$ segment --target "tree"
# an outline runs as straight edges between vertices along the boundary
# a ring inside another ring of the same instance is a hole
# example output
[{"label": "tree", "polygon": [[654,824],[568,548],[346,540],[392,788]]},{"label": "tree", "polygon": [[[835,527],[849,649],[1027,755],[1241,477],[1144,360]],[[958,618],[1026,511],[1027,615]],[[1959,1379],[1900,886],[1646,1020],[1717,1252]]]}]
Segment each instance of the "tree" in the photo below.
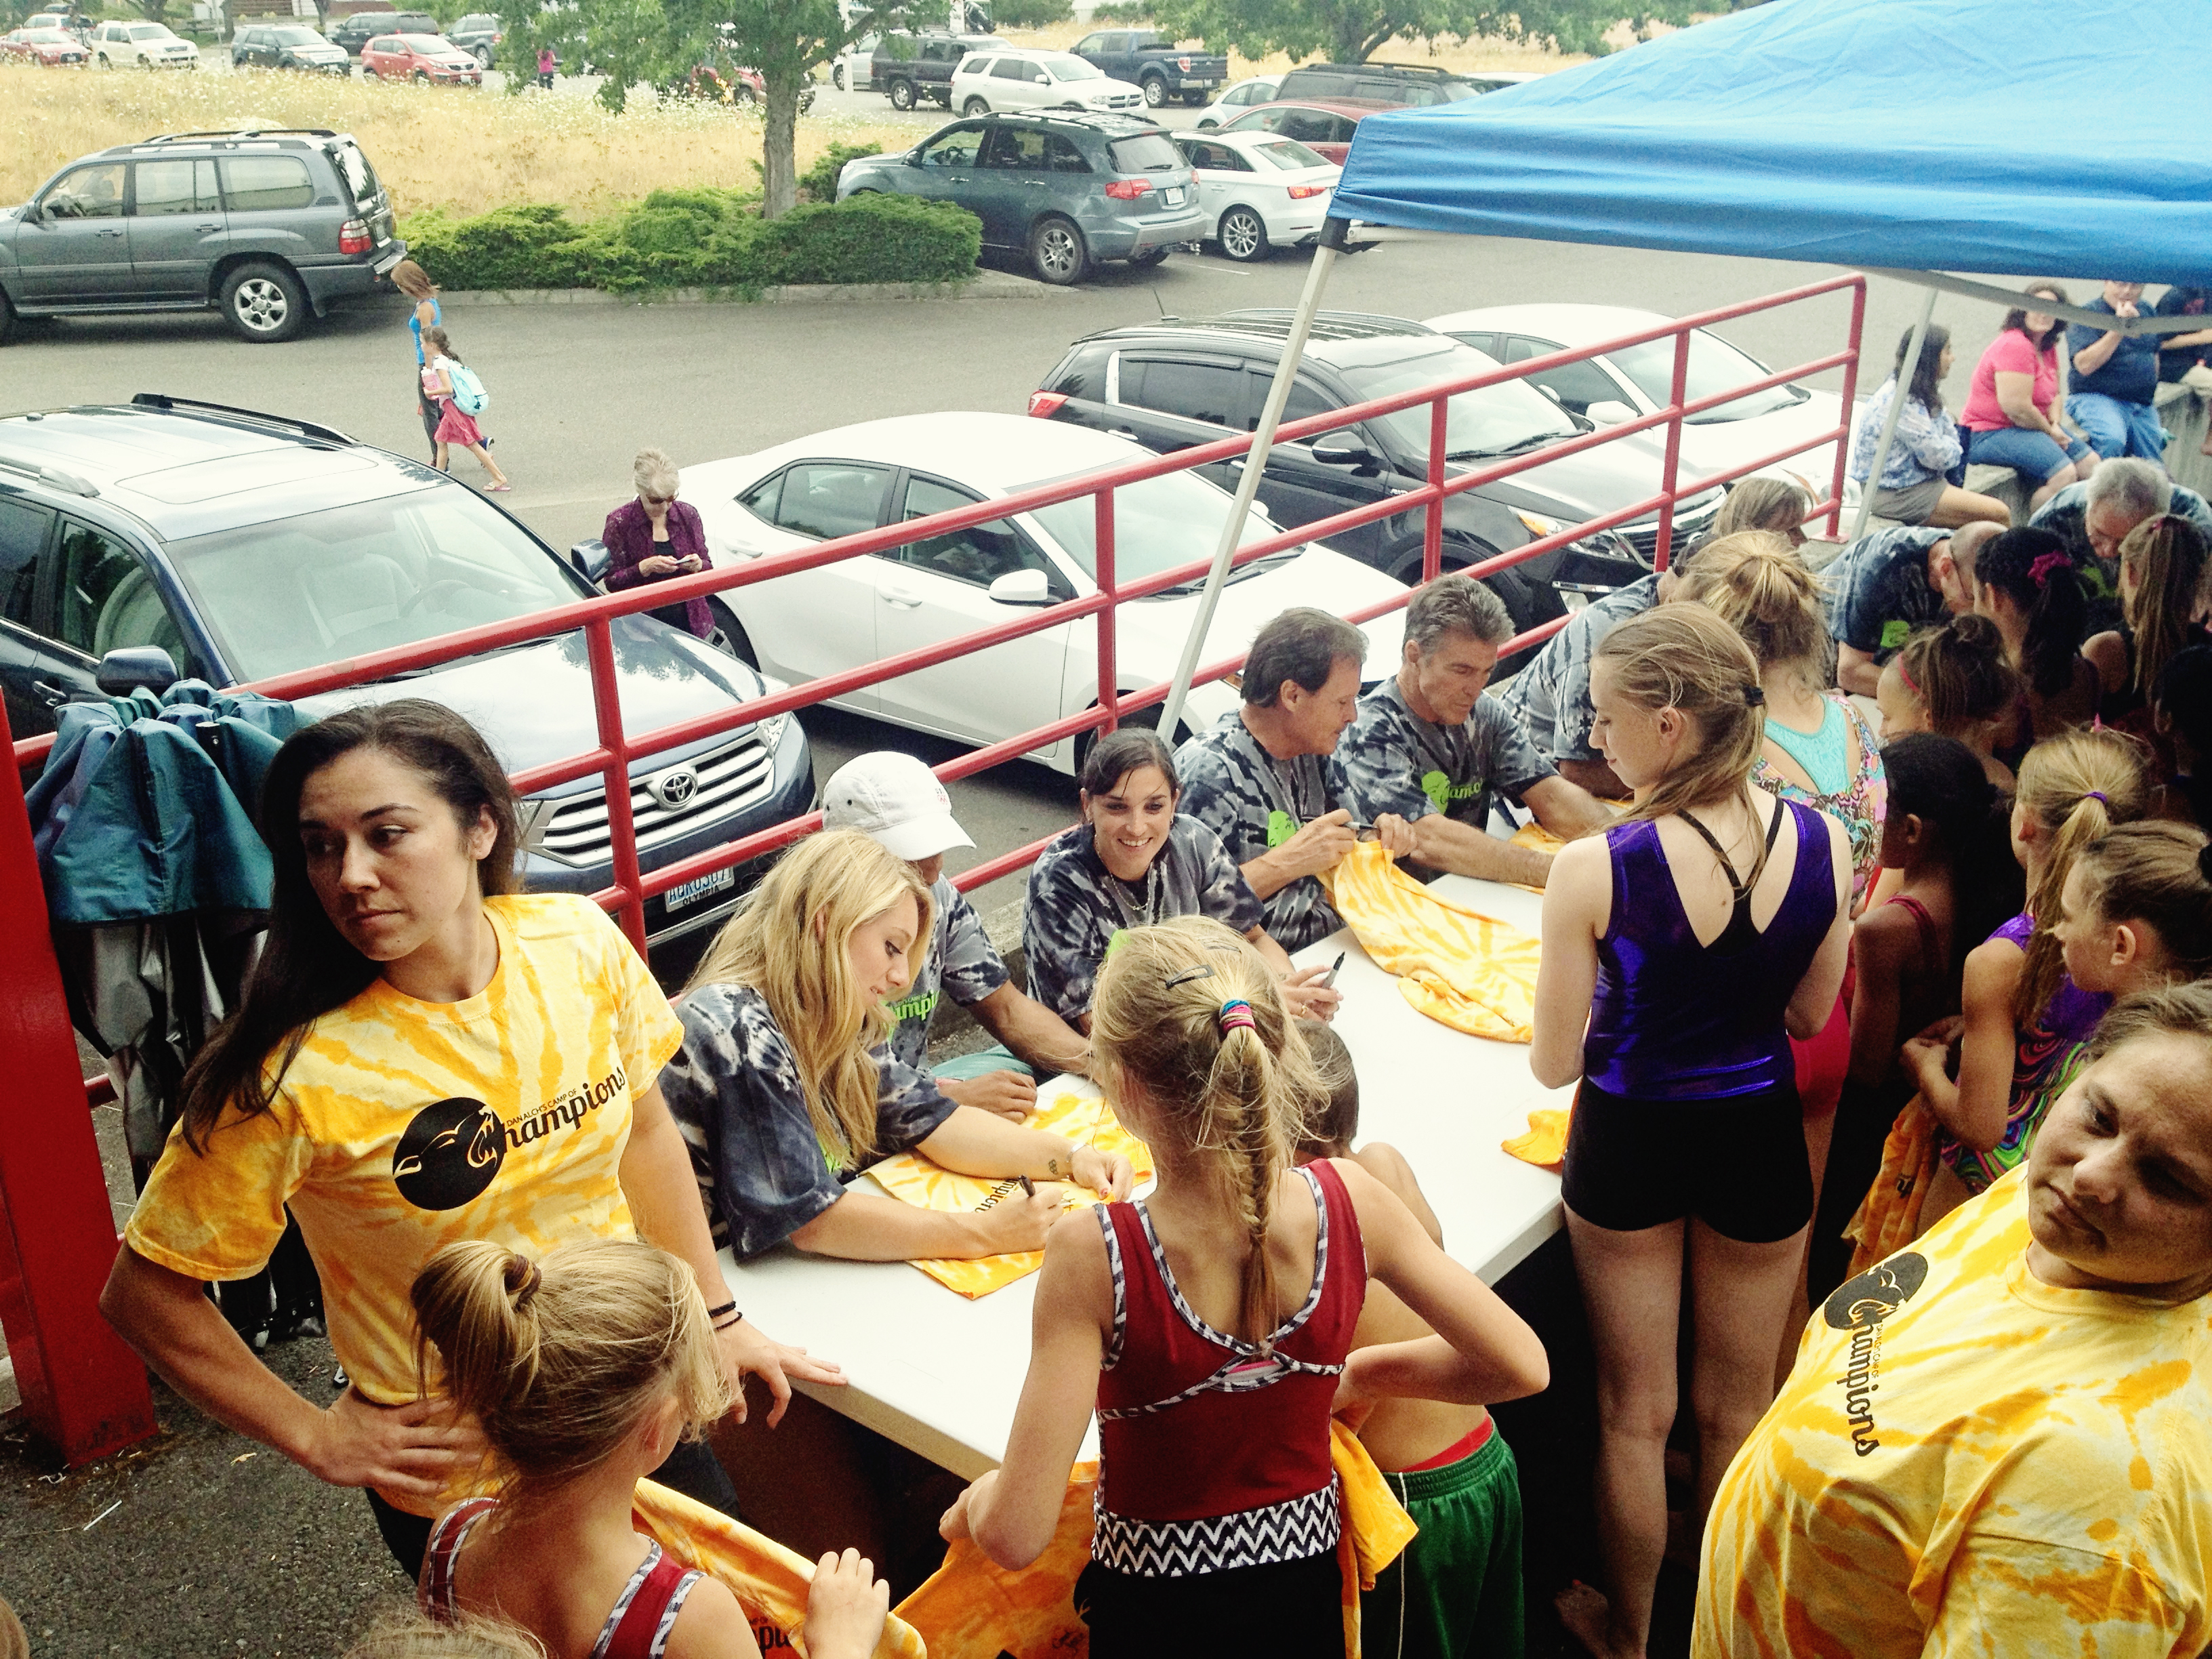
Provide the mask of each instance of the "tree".
[{"label": "tree", "polygon": [[827,63],[866,29],[848,19],[837,0],[665,0],[672,36],[692,50],[684,54],[690,62],[713,59],[719,48],[761,75],[763,86],[763,218],[776,218],[796,204],[795,134],[800,94],[816,66]]},{"label": "tree", "polygon": [[1549,46],[1562,52],[1599,55],[1610,50],[1603,37],[1615,25],[1625,21],[1641,35],[1656,21],[1687,24],[1690,0],[1644,0],[1633,6],[1622,0],[1524,0],[1507,9],[1472,0],[1157,0],[1151,11],[1160,29],[1181,37],[1201,36],[1216,50],[1232,46],[1249,58],[1281,51],[1297,59],[1321,52],[1334,62],[1363,62],[1393,38],[1429,42],[1489,35]]}]

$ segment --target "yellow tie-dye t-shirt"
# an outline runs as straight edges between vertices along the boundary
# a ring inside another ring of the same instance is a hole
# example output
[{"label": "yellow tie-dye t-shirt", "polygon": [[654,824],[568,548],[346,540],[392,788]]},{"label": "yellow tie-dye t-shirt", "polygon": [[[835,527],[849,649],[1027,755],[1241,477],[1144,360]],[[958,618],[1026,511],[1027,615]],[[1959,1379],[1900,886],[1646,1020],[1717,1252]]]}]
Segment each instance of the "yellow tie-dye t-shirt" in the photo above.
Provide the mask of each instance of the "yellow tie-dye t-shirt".
[{"label": "yellow tie-dye t-shirt", "polygon": [[127,1244],[150,1261],[204,1281],[236,1279],[258,1270],[280,1239],[289,1202],[321,1275],[331,1340],[353,1384],[371,1401],[393,1405],[416,1397],[410,1288],[422,1266],[453,1241],[490,1240],[535,1253],[566,1241],[635,1233],[618,1176],[636,1096],[649,1088],[683,1038],[679,1022],[629,941],[591,901],[565,895],[526,895],[487,901],[501,957],[482,994],[454,1005],[417,1002],[380,981],[317,1022],[266,1114],[246,1120],[228,1114],[197,1155],[173,1133],[125,1232]]},{"label": "yellow tie-dye t-shirt", "polygon": [[1819,1656],[1900,1659],[1906,1656],[2049,1656],[2051,1659],[2197,1658],[2212,1641],[2207,1601],[2212,1547],[2212,1295],[2177,1305],[2112,1292],[2049,1287],[2030,1274],[2024,1170],[1949,1215],[1917,1243],[1850,1281],[1814,1312],[1788,1383],[1726,1473],[1707,1525],[1692,1652],[1700,1659]]}]

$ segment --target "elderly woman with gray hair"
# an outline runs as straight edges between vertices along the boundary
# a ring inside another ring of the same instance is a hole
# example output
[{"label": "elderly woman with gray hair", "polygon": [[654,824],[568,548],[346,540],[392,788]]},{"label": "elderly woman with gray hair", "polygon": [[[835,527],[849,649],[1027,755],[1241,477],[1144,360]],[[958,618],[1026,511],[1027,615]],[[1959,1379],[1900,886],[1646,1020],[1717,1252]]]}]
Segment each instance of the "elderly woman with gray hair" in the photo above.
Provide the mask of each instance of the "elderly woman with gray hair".
[{"label": "elderly woman with gray hair", "polygon": [[[679,481],[678,467],[664,452],[651,447],[639,452],[633,464],[637,497],[608,514],[601,537],[611,557],[604,584],[611,592],[701,571],[709,564],[702,519],[696,507],[676,499]],[[684,603],[661,607],[649,613],[700,638],[709,638],[714,629],[705,599],[696,597]]]}]

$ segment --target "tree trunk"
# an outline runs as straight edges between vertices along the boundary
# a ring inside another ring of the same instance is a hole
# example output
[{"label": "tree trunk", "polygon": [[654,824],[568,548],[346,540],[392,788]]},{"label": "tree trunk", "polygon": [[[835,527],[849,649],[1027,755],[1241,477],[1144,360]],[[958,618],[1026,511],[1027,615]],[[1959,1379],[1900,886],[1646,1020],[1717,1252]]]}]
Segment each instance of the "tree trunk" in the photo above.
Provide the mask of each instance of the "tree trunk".
[{"label": "tree trunk", "polygon": [[795,130],[800,95],[805,81],[803,72],[763,70],[765,100],[763,144],[763,220],[779,217],[796,205]]}]

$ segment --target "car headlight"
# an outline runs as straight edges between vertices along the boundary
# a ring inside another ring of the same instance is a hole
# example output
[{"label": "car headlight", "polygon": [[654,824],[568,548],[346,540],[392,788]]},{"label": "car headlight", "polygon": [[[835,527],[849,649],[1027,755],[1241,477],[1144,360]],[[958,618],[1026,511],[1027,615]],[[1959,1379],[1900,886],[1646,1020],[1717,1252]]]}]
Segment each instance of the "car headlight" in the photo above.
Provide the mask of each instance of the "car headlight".
[{"label": "car headlight", "polygon": [[[780,748],[786,726],[792,716],[787,711],[756,721],[755,732],[765,749],[772,755]],[[772,695],[789,689],[789,683],[772,675],[759,673],[764,694]]]},{"label": "car headlight", "polygon": [[1544,515],[1516,509],[1516,516],[1534,538],[1540,539],[1557,534],[1563,526],[1557,521]]}]

